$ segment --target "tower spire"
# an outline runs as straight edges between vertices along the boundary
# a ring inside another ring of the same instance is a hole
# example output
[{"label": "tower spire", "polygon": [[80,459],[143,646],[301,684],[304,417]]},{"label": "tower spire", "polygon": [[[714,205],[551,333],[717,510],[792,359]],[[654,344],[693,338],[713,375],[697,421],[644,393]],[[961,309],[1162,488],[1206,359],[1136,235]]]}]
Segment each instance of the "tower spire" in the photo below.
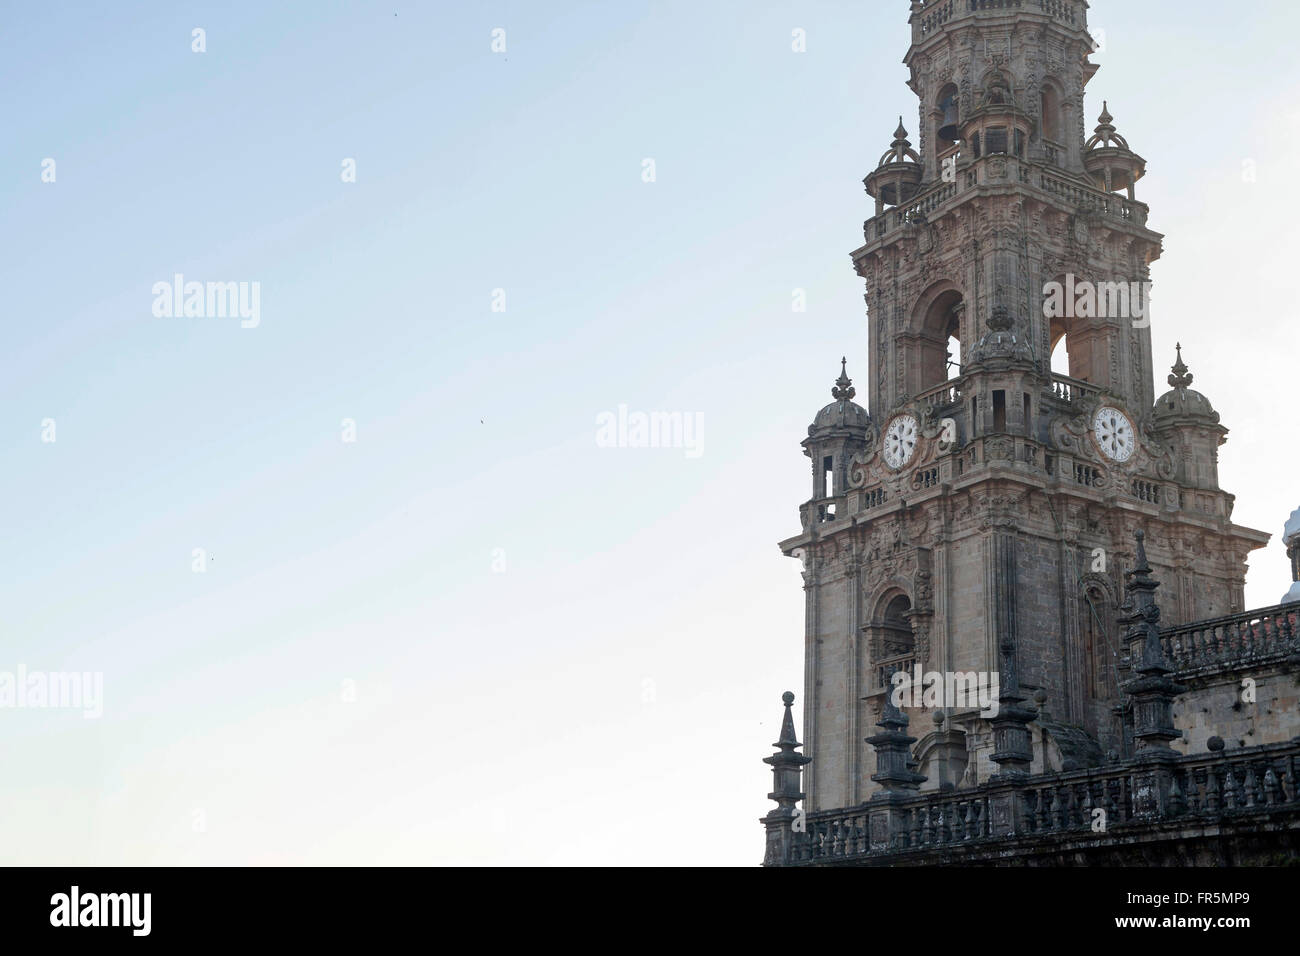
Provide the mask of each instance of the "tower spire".
[{"label": "tower spire", "polygon": [[1176,362],[1171,369],[1172,374],[1168,376],[1167,380],[1170,386],[1180,389],[1186,389],[1192,384],[1193,376],[1183,361],[1181,355],[1181,343],[1176,344],[1177,354]]},{"label": "tower spire", "polygon": [[856,396],[856,390],[853,388],[851,379],[847,376],[846,367],[846,357],[842,357],[842,364],[841,373],[833,388],[831,393],[833,398],[837,401],[850,401]]}]

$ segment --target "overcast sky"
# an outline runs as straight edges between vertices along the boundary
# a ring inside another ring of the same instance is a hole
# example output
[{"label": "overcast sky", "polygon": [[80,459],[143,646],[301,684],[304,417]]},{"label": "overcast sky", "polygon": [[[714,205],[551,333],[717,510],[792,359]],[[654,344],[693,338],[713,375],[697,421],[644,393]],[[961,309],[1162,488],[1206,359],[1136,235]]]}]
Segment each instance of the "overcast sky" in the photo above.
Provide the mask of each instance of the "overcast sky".
[{"label": "overcast sky", "polygon": [[[899,113],[915,135],[917,110],[901,61],[910,37],[904,0],[411,3],[24,4],[8,10],[0,41],[6,148],[0,152],[0,261],[9,303],[0,351],[1,670],[102,672],[102,717],[45,708],[0,711],[0,861],[25,864],[322,863],[759,863],[781,691],[802,689],[803,597],[798,568],[775,544],[796,531],[810,471],[798,445],[846,356],[866,396],[864,290],[848,259],[873,208],[860,181],[889,144]],[[1298,78],[1294,4],[1095,0],[1091,20],[1106,42],[1088,98],[1089,127],[1107,98],[1119,129],[1150,164],[1138,192],[1167,241],[1154,273],[1158,393],[1180,340],[1188,364],[1232,431],[1220,469],[1240,522],[1275,534],[1299,501],[1295,424]],[[259,283],[259,318],[155,316],[153,286],[180,274],[188,281]],[[697,450],[599,447],[596,421],[623,406],[698,420]],[[1275,604],[1289,584],[1285,554],[1276,540],[1250,562],[1248,604]],[[791,312],[793,289],[806,289],[807,312]]]}]

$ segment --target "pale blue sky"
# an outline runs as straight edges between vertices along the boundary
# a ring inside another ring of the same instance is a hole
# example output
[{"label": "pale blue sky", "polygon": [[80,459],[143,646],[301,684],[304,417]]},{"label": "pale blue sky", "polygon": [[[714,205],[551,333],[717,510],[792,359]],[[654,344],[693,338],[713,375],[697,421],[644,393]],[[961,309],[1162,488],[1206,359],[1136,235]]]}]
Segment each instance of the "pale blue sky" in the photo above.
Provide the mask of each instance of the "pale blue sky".
[{"label": "pale blue sky", "polygon": [[[865,396],[863,289],[848,260],[872,207],[860,180],[888,145],[899,113],[913,131],[917,108],[900,61],[909,39],[906,1],[665,2],[9,4],[0,41],[6,148],[0,154],[1,254],[8,300],[0,358],[1,667],[104,672],[104,718],[59,711],[0,710],[0,861],[18,863],[758,863],[781,691],[801,688],[803,598],[797,565],[777,553],[809,488],[799,443],[846,355]],[[1186,360],[1234,435],[1222,452],[1222,484],[1239,495],[1235,519],[1276,534],[1296,500],[1293,379],[1300,67],[1287,37],[1300,18],[1291,3],[1094,2],[1091,22],[1107,32],[1087,115],[1108,99],[1119,129],[1150,164],[1139,190],[1165,240],[1153,324],[1160,384],[1180,338]],[[151,285],[180,271],[190,279],[261,282],[261,322],[153,317]],[[596,417],[619,406],[702,415],[703,451],[597,448]],[[1287,588],[1286,558],[1276,542],[1252,561],[1248,603],[1273,604]],[[808,312],[791,313],[791,289],[807,289]],[[193,548],[210,553],[208,573],[191,573]],[[190,52],[193,27],[207,30],[207,53]],[[340,441],[341,419],[357,420],[356,444]],[[793,28],[807,30],[807,53],[790,51]],[[345,157],[356,158],[357,183],[339,181]],[[40,442],[44,418],[57,420],[57,443]],[[507,53],[489,50],[496,27],[506,29]],[[45,157],[57,161],[56,183],[39,179]],[[645,157],[656,160],[657,182],[640,179]],[[506,312],[490,311],[495,288],[506,290]]]}]

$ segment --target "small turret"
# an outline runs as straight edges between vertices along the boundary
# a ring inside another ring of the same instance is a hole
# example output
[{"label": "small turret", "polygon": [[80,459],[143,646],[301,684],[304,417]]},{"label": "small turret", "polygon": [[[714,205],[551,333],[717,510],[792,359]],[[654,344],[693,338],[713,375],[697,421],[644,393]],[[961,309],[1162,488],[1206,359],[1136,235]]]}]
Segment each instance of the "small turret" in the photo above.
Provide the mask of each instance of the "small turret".
[{"label": "small turret", "polygon": [[1117,132],[1107,104],[1105,103],[1093,136],[1085,144],[1084,165],[1099,187],[1107,192],[1126,190],[1129,199],[1135,199],[1134,185],[1146,173],[1146,161],[1130,149],[1127,140]]},{"label": "small turret", "polygon": [[1194,378],[1182,360],[1180,342],[1177,347],[1177,359],[1167,380],[1173,389],[1157,399],[1152,412],[1153,425],[1159,435],[1175,444],[1175,457],[1178,481],[1187,486],[1208,490],[1218,490],[1217,448],[1225,442],[1228,430],[1220,424],[1220,417],[1204,394],[1189,388]]},{"label": "small turret", "polygon": [[856,393],[846,369],[846,358],[842,358],[841,373],[831,391],[834,401],[820,410],[808,430],[808,436],[802,443],[805,455],[813,460],[813,486],[812,501],[819,502],[845,495],[849,482],[848,471],[849,463],[854,455],[866,449],[872,439],[872,423],[866,410],[852,401]]},{"label": "small turret", "polygon": [[911,199],[916,193],[923,176],[923,170],[919,154],[912,149],[901,116],[890,149],[882,156],[876,168],[863,181],[868,194],[876,200],[877,216],[883,211],[885,206],[899,205]]}]

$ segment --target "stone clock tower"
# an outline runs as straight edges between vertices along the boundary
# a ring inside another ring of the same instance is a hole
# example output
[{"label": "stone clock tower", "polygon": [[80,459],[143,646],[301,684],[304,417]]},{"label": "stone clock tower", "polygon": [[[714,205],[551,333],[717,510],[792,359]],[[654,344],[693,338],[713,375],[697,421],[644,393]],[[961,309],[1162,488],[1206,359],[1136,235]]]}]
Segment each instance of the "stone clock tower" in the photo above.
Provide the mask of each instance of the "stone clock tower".
[{"label": "stone clock tower", "polygon": [[[867,743],[881,717],[890,676],[896,670],[999,673],[1006,707],[1037,705],[1035,747],[1085,766],[1123,748],[1129,714],[1119,685],[1128,677],[1118,621],[1137,530],[1159,580],[1166,625],[1241,611],[1247,555],[1269,536],[1231,523],[1233,498],[1218,486],[1217,455],[1227,433],[1178,353],[1165,395],[1155,398],[1148,268],[1162,250],[1135,187],[1147,170],[1103,106],[1094,132],[1085,129],[1085,88],[1094,73],[1084,0],[1026,0],[1014,3],[912,0],[908,85],[919,100],[914,147],[901,120],[890,147],[864,181],[875,208],[852,262],[866,285],[869,350],[863,361],[846,363],[802,444],[813,465],[812,497],[801,509],[802,531],[780,546],[802,560],[806,599],[805,727],[807,808],[853,807],[877,791],[875,753]],[[992,724],[972,707],[909,709],[912,762],[928,788],[974,784],[1000,771]],[[855,403],[854,366],[866,365],[869,412]],[[1053,373],[1053,352],[1068,363],[1068,374]]]}]

